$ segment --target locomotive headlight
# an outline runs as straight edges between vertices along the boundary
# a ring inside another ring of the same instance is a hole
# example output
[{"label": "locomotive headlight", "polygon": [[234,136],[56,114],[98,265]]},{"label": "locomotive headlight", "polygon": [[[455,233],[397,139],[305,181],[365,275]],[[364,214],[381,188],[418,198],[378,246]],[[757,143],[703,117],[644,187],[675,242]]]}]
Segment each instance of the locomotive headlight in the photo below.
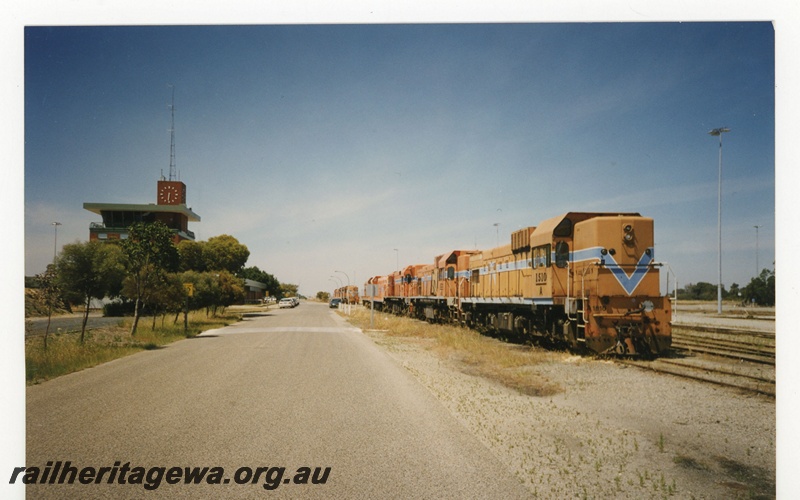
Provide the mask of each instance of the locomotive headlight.
[{"label": "locomotive headlight", "polygon": [[644,300],[641,305],[643,310],[648,313],[653,311],[654,309],[654,304],[653,302],[649,300]]},{"label": "locomotive headlight", "polygon": [[624,242],[629,245],[632,244],[634,239],[633,228],[631,224],[626,224],[623,228],[624,233],[625,233],[623,237]]}]

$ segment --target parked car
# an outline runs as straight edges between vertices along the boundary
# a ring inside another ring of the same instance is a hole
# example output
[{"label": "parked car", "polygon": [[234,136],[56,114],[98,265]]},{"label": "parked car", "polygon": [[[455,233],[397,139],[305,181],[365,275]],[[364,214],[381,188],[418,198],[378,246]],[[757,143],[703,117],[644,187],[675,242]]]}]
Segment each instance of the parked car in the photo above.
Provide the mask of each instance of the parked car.
[{"label": "parked car", "polygon": [[330,300],[329,305],[330,308],[338,308],[339,304],[341,303],[341,299],[339,298],[334,298]]},{"label": "parked car", "polygon": [[293,298],[282,298],[279,302],[279,308],[292,308],[296,306],[296,304]]}]

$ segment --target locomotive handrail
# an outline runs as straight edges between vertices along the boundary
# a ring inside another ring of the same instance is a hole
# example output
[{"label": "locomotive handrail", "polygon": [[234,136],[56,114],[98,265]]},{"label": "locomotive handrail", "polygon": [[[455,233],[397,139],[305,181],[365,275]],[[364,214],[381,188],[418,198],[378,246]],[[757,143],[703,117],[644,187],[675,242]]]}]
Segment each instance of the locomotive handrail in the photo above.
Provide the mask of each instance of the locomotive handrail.
[{"label": "locomotive handrail", "polygon": [[641,312],[641,310],[636,310],[631,312],[625,313],[597,313],[593,314],[593,317],[600,318],[618,318],[620,319],[629,317],[631,313]]},{"label": "locomotive handrail", "polygon": [[659,263],[649,262],[651,263],[643,264],[636,263],[634,264],[619,263],[609,264],[602,259],[597,262],[593,263],[599,267],[609,267],[625,268],[625,267],[629,268],[633,267],[634,268],[642,268],[649,267],[659,265]]},{"label": "locomotive handrail", "polygon": [[[568,322],[574,319],[570,317],[571,301],[571,293],[570,286],[571,282],[570,271],[570,263],[569,259],[566,260],[567,278],[567,290],[566,297],[565,310]],[[577,321],[577,317],[573,320]]]},{"label": "locomotive handrail", "polygon": [[[664,262],[652,262],[651,264],[654,266],[666,266],[669,273],[673,275],[674,281],[674,294],[672,312],[672,320],[676,322],[678,315],[678,299],[677,292],[679,287],[678,282],[677,276],[674,271],[668,263]],[[669,281],[667,277],[667,292],[666,294],[669,298]]]}]

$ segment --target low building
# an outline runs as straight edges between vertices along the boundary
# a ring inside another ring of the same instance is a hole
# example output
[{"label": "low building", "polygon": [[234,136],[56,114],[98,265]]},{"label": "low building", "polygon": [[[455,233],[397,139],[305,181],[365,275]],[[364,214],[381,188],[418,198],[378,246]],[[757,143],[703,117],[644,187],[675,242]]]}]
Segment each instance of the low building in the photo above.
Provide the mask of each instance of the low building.
[{"label": "low building", "polygon": [[263,283],[248,279],[245,279],[245,304],[262,303],[266,297],[267,285]]}]

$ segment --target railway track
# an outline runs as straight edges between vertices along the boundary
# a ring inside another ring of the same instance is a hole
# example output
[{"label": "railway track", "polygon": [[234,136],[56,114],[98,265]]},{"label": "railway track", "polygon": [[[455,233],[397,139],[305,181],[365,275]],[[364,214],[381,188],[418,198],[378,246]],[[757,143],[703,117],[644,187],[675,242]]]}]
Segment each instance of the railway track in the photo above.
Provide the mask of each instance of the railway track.
[{"label": "railway track", "polygon": [[701,353],[743,361],[771,365],[775,365],[775,339],[774,334],[770,335],[760,332],[738,331],[727,329],[723,331],[717,328],[713,331],[701,330],[691,330],[684,328],[676,328],[673,332],[672,348],[695,353]]},{"label": "railway track", "polygon": [[775,397],[775,338],[774,333],[739,330],[728,328],[715,328],[680,326],[673,330],[672,352],[668,355],[652,361],[632,360],[620,360],[624,364],[667,374]]}]

